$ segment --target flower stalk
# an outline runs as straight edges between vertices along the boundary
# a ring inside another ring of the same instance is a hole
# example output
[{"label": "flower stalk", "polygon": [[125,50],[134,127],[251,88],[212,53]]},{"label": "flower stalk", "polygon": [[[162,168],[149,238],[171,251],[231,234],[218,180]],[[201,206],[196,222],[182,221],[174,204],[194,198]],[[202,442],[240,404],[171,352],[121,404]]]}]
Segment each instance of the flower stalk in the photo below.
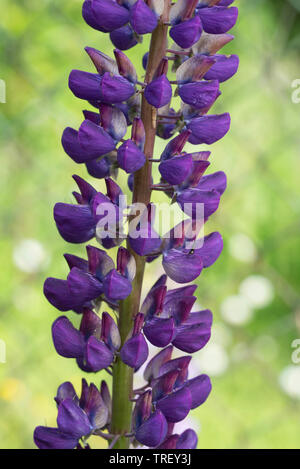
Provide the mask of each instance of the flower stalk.
[{"label": "flower stalk", "polygon": [[[123,435],[129,432],[131,424],[132,404],[130,400],[132,396],[133,384],[133,369],[123,363],[119,356],[114,366],[113,378],[112,411],[112,420],[111,429],[113,433]],[[152,166],[151,159],[153,155],[156,133],[157,109],[149,104],[143,95],[142,101],[141,116],[145,130],[145,142],[144,151],[146,158],[146,163],[134,176],[134,181],[132,203],[140,202],[146,205],[150,204],[151,196]],[[119,328],[122,344],[124,344],[132,326],[132,318],[137,314],[139,310],[145,267],[145,258],[137,255],[128,245],[128,249],[132,252],[136,262],[136,276],[133,282],[133,287],[132,292],[129,297],[121,302],[120,307]],[[147,67],[145,79],[145,84],[150,83],[161,60],[165,55],[166,51],[168,27],[165,23],[168,21],[171,5],[171,0],[166,0],[164,10],[156,28],[152,33]],[[116,441],[114,449],[124,449],[129,448],[130,439],[123,436]],[[125,391],[120,393],[120,389]]]}]

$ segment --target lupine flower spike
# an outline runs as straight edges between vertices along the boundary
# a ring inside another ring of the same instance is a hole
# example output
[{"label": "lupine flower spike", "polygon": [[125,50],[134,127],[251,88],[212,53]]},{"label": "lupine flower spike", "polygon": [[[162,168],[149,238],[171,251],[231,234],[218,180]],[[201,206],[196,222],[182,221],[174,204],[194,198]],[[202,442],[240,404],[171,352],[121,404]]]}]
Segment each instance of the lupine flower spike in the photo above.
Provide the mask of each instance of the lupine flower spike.
[{"label": "lupine flower spike", "polygon": [[[188,428],[178,434],[175,425],[185,419],[191,410],[205,403],[211,391],[210,378],[204,374],[191,378],[188,373],[193,353],[202,349],[210,339],[213,317],[209,309],[197,310],[195,281],[203,271],[217,261],[222,251],[223,243],[220,233],[203,234],[205,224],[218,208],[227,183],[224,171],[208,172],[213,160],[207,146],[221,140],[231,128],[229,113],[217,114],[211,110],[221,95],[222,84],[237,72],[239,61],[237,55],[225,55],[218,52],[235,38],[229,32],[236,23],[238,11],[231,0],[85,0],[82,6],[82,16],[87,25],[95,30],[95,41],[103,32],[108,34],[115,48],[111,56],[91,47],[84,47],[91,61],[91,70],[71,70],[68,81],[70,91],[83,104],[83,121],[77,130],[67,126],[62,135],[62,146],[76,168],[84,164],[88,177],[72,176],[79,190],[73,191],[74,203],[58,202],[54,208],[54,218],[59,235],[71,245],[89,243],[85,247],[86,255],[64,254],[69,269],[65,279],[48,277],[44,284],[44,294],[51,305],[61,313],[53,322],[52,331],[53,344],[58,355],[72,360],[89,378],[101,371],[112,376],[112,393],[104,379],[99,387],[83,378],[80,398],[69,380],[59,386],[55,400],[57,407],[57,424],[52,426],[38,426],[34,432],[34,443],[41,449],[90,449],[89,436],[103,438],[111,449],[144,447],[162,449],[196,449],[198,442],[195,430]],[[182,212],[183,220],[163,233],[158,232],[155,223],[155,206],[150,198],[154,189],[172,204],[176,203]],[[162,263],[164,273],[141,298],[145,266],[151,262]],[[128,185],[133,199],[127,203],[123,189],[116,182],[119,170],[128,174]],[[142,57],[143,64],[133,64],[124,51],[136,46],[140,48],[136,57]],[[156,136],[167,141],[159,154],[154,154]],[[136,390],[134,373],[141,373],[142,366],[144,385]],[[144,35],[151,35],[150,49],[141,54]],[[159,180],[155,181],[152,175],[153,163],[158,163]],[[98,179],[104,179],[106,191],[98,189]],[[146,74],[139,78],[136,71],[142,65]],[[151,355],[149,344],[160,349]],[[167,285],[171,278],[172,288]]]}]

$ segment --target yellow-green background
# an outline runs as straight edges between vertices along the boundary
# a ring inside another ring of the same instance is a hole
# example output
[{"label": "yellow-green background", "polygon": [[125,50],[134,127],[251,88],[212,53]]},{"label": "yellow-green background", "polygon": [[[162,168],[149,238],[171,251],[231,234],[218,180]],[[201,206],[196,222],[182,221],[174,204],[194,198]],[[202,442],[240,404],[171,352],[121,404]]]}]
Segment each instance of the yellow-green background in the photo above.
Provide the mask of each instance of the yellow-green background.
[{"label": "yellow-green background", "polygon": [[[213,392],[208,402],[191,415],[199,430],[199,448],[300,448],[300,365],[292,365],[292,341],[300,337],[299,281],[300,271],[299,212],[299,186],[300,104],[293,104],[291,82],[300,77],[299,0],[239,0],[240,18],[234,32],[236,39],[226,50],[240,55],[241,65],[237,76],[222,86],[223,95],[214,109],[218,112],[230,111],[232,118],[231,134],[212,147],[212,170],[225,170],[229,185],[210,227],[221,231],[224,237],[224,252],[217,263],[202,274],[198,282],[199,304],[212,309],[215,315],[214,341],[217,345],[216,362],[219,373],[213,377]],[[88,45],[113,54],[107,37],[87,27],[81,17],[81,0],[1,0],[0,31],[0,78],[7,83],[7,103],[0,105],[1,172],[0,309],[0,339],[6,343],[6,363],[0,363],[0,448],[33,448],[32,433],[35,426],[41,424],[55,425],[56,410],[53,399],[57,386],[65,380],[72,380],[78,388],[81,376],[74,362],[57,356],[51,343],[50,328],[58,313],[43,298],[42,287],[46,275],[65,277],[67,270],[62,257],[63,252],[83,254],[83,247],[68,245],[58,235],[52,216],[55,201],[71,201],[71,192],[74,188],[71,176],[74,172],[86,176],[84,168],[78,167],[64,154],[60,144],[61,132],[66,125],[79,127],[84,103],[75,99],[67,87],[67,77],[72,67],[93,71],[83,48]],[[238,293],[241,281],[252,275],[260,275],[272,282],[275,292],[274,300],[264,307],[255,310],[252,320],[242,326],[231,326],[220,313],[220,307],[227,297]],[[24,256],[23,240],[34,239],[43,245],[47,258],[33,274],[20,269],[16,255]],[[234,255],[234,242],[240,234],[247,235],[258,250],[256,258],[244,263]],[[286,394],[278,382],[283,370],[292,370],[296,377],[289,387],[296,397]],[[147,46],[147,40],[128,54],[138,64]],[[147,278],[147,286],[154,280],[154,267]],[[98,383],[101,376],[88,376]],[[125,188],[126,182],[123,176],[119,183]],[[95,181],[96,187],[102,188],[102,182]]]}]

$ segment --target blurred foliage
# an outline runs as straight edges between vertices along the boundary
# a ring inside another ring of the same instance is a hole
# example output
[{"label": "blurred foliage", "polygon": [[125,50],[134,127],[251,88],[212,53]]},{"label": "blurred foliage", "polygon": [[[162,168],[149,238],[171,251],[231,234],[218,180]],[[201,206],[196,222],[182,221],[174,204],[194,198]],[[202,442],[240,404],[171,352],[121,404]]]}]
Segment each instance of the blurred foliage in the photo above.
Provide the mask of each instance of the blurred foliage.
[{"label": "blurred foliage", "polygon": [[[241,61],[239,73],[222,87],[223,95],[215,108],[216,112],[231,111],[232,127],[230,134],[212,148],[212,171],[223,170],[227,173],[229,186],[222,200],[221,207],[208,228],[220,230],[224,236],[224,251],[220,260],[199,278],[198,303],[215,311],[215,324],[212,342],[194,361],[194,372],[207,371],[213,378],[213,392],[206,404],[192,414],[193,422],[199,431],[199,448],[299,448],[300,408],[300,365],[292,365],[291,344],[300,334],[299,280],[300,276],[299,205],[299,105],[293,104],[291,83],[299,76],[299,1],[239,0],[240,18],[234,33],[237,39],[227,47],[227,52],[239,53]],[[0,363],[0,444],[2,448],[32,448],[32,431],[37,424],[55,425],[56,411],[53,399],[58,384],[69,379],[79,388],[81,375],[74,362],[57,356],[51,341],[50,326],[58,314],[43,297],[42,286],[46,275],[65,277],[67,270],[61,255],[65,252],[83,255],[83,247],[70,246],[59,238],[51,215],[55,201],[70,201],[74,185],[70,176],[75,172],[86,177],[85,169],[78,167],[64,154],[60,144],[61,132],[66,125],[78,127],[81,121],[82,103],[67,90],[67,77],[72,68],[93,70],[82,47],[89,45],[112,55],[112,49],[107,37],[88,28],[80,16],[82,0],[2,0],[0,27],[0,78],[6,81],[8,103],[0,105],[1,172],[0,309],[0,339],[6,343],[6,364]],[[139,65],[147,46],[147,40],[128,54]],[[146,289],[152,284],[160,269],[158,262],[148,267]],[[254,275],[259,275],[254,286],[242,281]],[[122,176],[119,183],[126,189],[126,180]],[[245,305],[244,319],[238,304]],[[96,188],[102,189],[103,182],[95,181]],[[100,382],[99,375],[87,378]]]}]

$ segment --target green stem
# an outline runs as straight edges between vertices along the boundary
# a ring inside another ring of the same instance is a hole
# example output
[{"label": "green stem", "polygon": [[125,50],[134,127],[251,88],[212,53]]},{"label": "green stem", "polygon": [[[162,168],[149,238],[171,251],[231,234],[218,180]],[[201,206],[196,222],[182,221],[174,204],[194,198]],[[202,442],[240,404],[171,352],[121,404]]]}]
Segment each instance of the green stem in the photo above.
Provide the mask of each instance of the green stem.
[{"label": "green stem", "polygon": [[[129,449],[129,438],[121,436],[131,432],[131,428],[132,403],[129,399],[132,397],[133,381],[133,370],[122,362],[118,356],[113,368],[113,390],[112,394],[113,398],[111,433],[121,435],[114,446],[114,449]],[[150,105],[143,96],[141,115],[145,128],[146,136],[144,151],[146,158],[146,162],[143,168],[136,172],[134,178],[134,185],[132,203],[138,202],[148,205],[151,199],[152,167],[151,161],[153,154],[156,133],[157,119],[157,110]],[[137,255],[127,246],[135,258],[136,262],[136,276],[133,282],[131,295],[120,304],[119,327],[122,345],[123,345],[132,327],[133,323],[132,319],[139,311],[142,287],[145,268],[145,259]],[[164,24],[168,22],[171,4],[171,0],[165,0],[165,4],[164,11],[159,21],[158,25],[152,34],[148,62],[145,79],[146,83],[150,83],[161,60],[165,55],[167,47],[167,41],[168,25]]]}]

